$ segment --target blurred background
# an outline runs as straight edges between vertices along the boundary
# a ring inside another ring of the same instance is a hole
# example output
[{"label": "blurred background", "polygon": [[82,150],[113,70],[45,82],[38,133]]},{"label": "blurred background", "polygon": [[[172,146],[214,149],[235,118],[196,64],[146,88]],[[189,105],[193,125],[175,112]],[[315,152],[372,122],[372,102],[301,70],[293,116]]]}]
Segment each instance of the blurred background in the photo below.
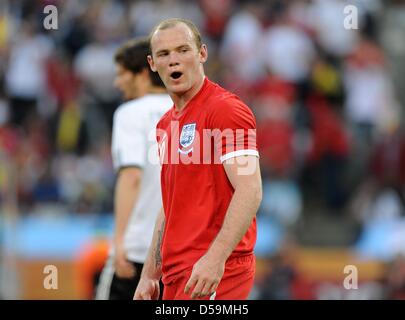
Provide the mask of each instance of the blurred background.
[{"label": "blurred background", "polygon": [[[0,8],[0,299],[92,299],[95,285],[107,254],[113,228],[113,191],[115,179],[110,152],[112,116],[121,101],[120,93],[113,87],[114,69],[113,56],[115,49],[124,41],[134,36],[146,35],[157,22],[164,18],[181,17],[194,21],[201,31],[210,51],[206,71],[209,78],[241,96],[256,114],[263,178],[264,198],[258,215],[257,278],[250,299],[405,299],[405,138],[404,134],[405,78],[405,0],[302,0],[280,1],[205,0],[193,1],[180,0],[140,1],[118,0],[1,0]],[[58,10],[57,30],[44,29],[44,8],[53,4]],[[47,265],[56,265],[58,272],[57,290],[43,288]],[[344,22],[348,15],[343,9],[348,5],[354,5],[358,15],[358,29],[344,29]],[[350,276],[352,285],[356,285],[355,273],[345,273],[345,266],[355,266],[357,271],[357,289],[349,290],[344,287],[345,277]]]}]

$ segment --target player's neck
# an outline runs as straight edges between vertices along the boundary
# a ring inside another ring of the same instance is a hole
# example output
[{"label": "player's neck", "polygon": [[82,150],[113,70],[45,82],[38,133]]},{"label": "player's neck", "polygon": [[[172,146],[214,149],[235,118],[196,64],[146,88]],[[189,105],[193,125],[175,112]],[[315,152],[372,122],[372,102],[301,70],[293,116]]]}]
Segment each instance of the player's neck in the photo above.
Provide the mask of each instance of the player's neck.
[{"label": "player's neck", "polygon": [[204,73],[202,76],[196,84],[186,92],[179,94],[172,93],[170,95],[174,103],[176,111],[180,112],[181,111],[187,106],[188,102],[192,100],[195,95],[200,91],[204,83],[205,77]]}]

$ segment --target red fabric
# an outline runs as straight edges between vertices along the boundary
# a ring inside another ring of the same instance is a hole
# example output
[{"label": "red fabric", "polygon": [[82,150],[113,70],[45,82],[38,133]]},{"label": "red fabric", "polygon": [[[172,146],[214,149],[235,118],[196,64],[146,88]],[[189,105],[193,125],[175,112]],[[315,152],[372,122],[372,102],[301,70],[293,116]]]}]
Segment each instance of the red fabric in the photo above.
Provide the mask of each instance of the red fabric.
[{"label": "red fabric", "polygon": [[[246,105],[235,96],[207,79],[200,91],[180,113],[175,111],[174,107],[162,117],[157,126],[157,138],[162,164],[161,177],[162,196],[165,215],[165,227],[162,243],[163,280],[165,284],[185,270],[191,269],[195,262],[206,252],[222,226],[225,215],[234,192],[219,158],[227,153],[232,151],[250,149],[257,152],[255,128],[256,124],[253,114]],[[252,254],[256,238],[256,221],[255,218],[247,232],[230,257]],[[196,135],[192,144],[185,147],[180,145],[181,133],[184,125],[196,124]],[[219,138],[214,129],[223,131],[225,129],[234,134],[234,143]],[[211,136],[207,133],[207,129],[214,130]],[[173,128],[179,127],[177,134]]]},{"label": "red fabric", "polygon": [[252,90],[256,96],[264,96],[279,97],[284,98],[286,102],[291,104],[294,100],[296,96],[296,90],[293,84],[288,82],[283,79],[273,75],[270,75],[264,79],[259,81],[252,86]]},{"label": "red fabric", "polygon": [[311,116],[313,135],[313,143],[311,152],[309,157],[311,161],[316,162],[325,155],[330,154],[340,156],[346,156],[349,152],[350,145],[349,144],[349,140],[342,121],[332,109],[330,105],[325,102],[322,98],[312,97],[309,101],[308,106]]},{"label": "red fabric", "polygon": [[262,123],[258,127],[258,146],[261,158],[261,165],[271,169],[281,174],[287,174],[294,164],[294,153],[292,140],[294,135],[294,130],[291,124],[285,121],[267,121]]},{"label": "red fabric", "polygon": [[[225,272],[217,288],[214,300],[246,300],[248,297],[254,283],[255,267],[255,259],[253,254],[248,256],[233,259],[229,259],[226,264]],[[184,293],[184,289],[188,281],[191,274],[191,270],[183,275],[177,278],[164,286],[163,300],[190,300],[194,288],[193,286],[187,294]],[[197,300],[209,300],[210,296],[206,296]]]},{"label": "red fabric", "polygon": [[8,126],[2,126],[4,127],[0,127],[0,145],[1,149],[7,153],[8,155],[13,156],[17,153],[19,144],[21,143],[20,138],[16,130]]},{"label": "red fabric", "polygon": [[224,33],[225,27],[226,27],[231,10],[232,6],[232,0],[201,0],[200,3],[201,8],[204,13],[205,20],[204,23],[204,29],[205,33],[213,37],[221,37]]},{"label": "red fabric", "polygon": [[77,78],[68,62],[61,60],[63,59],[53,58],[48,60],[46,67],[47,77],[47,81],[48,87],[58,101],[59,105],[63,106],[64,104],[68,103],[76,98],[78,94],[80,84],[78,78]]},{"label": "red fabric", "polygon": [[371,159],[371,171],[374,177],[381,183],[387,183],[399,187],[405,184],[405,137],[398,133],[393,133],[395,134],[385,136],[375,147]]}]

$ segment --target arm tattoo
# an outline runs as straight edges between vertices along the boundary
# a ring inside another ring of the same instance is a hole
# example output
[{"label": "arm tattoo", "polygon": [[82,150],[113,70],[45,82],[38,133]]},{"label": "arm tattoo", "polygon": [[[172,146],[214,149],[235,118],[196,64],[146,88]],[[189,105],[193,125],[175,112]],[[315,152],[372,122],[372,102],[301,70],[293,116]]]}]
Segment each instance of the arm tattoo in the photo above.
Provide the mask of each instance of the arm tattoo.
[{"label": "arm tattoo", "polygon": [[158,232],[158,238],[157,245],[155,251],[155,264],[156,268],[160,268],[162,264],[161,249],[161,245],[162,239],[165,223],[165,221],[163,221],[160,229]]}]

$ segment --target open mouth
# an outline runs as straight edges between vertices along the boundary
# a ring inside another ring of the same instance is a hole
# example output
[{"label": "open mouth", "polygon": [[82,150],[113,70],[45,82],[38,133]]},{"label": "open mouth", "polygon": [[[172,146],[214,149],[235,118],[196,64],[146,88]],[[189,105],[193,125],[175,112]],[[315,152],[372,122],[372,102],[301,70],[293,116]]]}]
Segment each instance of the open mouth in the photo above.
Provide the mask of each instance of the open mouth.
[{"label": "open mouth", "polygon": [[170,74],[170,76],[171,78],[177,80],[175,79],[179,79],[182,75],[182,72],[176,71]]}]

